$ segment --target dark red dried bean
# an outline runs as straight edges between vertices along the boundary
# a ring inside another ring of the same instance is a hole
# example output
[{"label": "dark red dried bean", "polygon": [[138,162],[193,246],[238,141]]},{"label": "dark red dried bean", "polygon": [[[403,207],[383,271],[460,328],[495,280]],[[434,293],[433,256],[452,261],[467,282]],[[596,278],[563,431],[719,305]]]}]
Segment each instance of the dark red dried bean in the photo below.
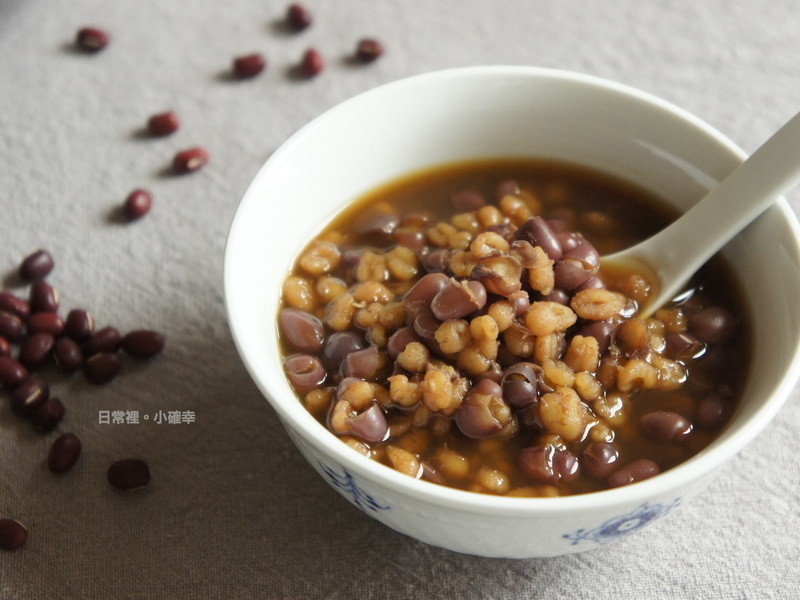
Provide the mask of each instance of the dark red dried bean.
[{"label": "dark red dried bean", "polygon": [[732,411],[732,405],[720,397],[714,395],[705,398],[699,402],[695,416],[695,422],[702,428],[708,430],[715,430],[720,428],[728,419]]},{"label": "dark red dried bean", "polygon": [[542,368],[532,363],[526,362],[519,362],[502,372],[501,384],[503,399],[511,406],[515,408],[524,408],[535,403],[538,397],[538,374],[542,374]]},{"label": "dark red dried bean", "polygon": [[62,402],[57,398],[53,397],[48,399],[40,405],[36,409],[31,418],[34,425],[37,429],[47,432],[53,430],[63,419],[65,412],[65,408]]},{"label": "dark red dried bean", "polygon": [[699,357],[704,353],[706,348],[705,344],[693,336],[682,332],[680,333],[670,333],[665,336],[665,347],[664,354],[671,359],[679,361],[684,361]]},{"label": "dark red dried bean", "polygon": [[434,249],[427,253],[421,257],[421,263],[426,272],[430,274],[443,274],[449,272],[449,263],[450,251],[446,249]]},{"label": "dark red dried bean", "polygon": [[123,205],[123,211],[127,220],[132,221],[140,219],[148,213],[152,207],[153,197],[149,191],[144,189],[134,189],[126,198]]},{"label": "dark red dried bean", "polygon": [[284,359],[283,364],[287,377],[296,390],[302,393],[308,392],[321,386],[328,375],[317,358],[304,354],[295,354]]},{"label": "dark red dried bean", "polygon": [[419,279],[403,297],[402,302],[404,308],[409,318],[412,319],[419,315],[430,311],[430,305],[435,296],[443,289],[447,286],[450,280],[447,276],[441,273],[429,273]]},{"label": "dark red dried bean", "polygon": [[707,343],[712,344],[716,343],[729,336],[735,328],[737,323],[736,317],[729,311],[721,307],[712,306],[703,309],[689,317],[689,331],[700,340]]},{"label": "dark red dried bean", "polygon": [[299,31],[304,29],[311,25],[313,21],[312,15],[306,7],[297,3],[293,3],[288,6],[286,16],[287,22],[292,29]]},{"label": "dark red dried bean", "polygon": [[90,338],[94,329],[94,321],[90,313],[81,309],[74,309],[69,312],[65,324],[65,334],[77,342],[84,342]]},{"label": "dark red dried bean", "polygon": [[38,333],[48,333],[56,337],[60,336],[64,333],[65,324],[62,318],[56,312],[42,312],[32,314],[26,322],[28,334],[31,335]]},{"label": "dark red dried bean", "polygon": [[60,474],[68,471],[75,465],[81,453],[82,445],[78,437],[71,433],[65,433],[58,438],[52,445],[48,456],[47,463],[50,470],[54,473]]},{"label": "dark red dried bean", "polygon": [[100,352],[89,357],[85,362],[83,366],[83,370],[86,377],[90,382],[98,385],[108,383],[118,375],[122,367],[122,358],[118,353]]},{"label": "dark red dried bean", "polygon": [[0,337],[0,357],[11,357],[11,343],[3,337]]},{"label": "dark red dried bean", "polygon": [[24,329],[22,320],[17,316],[13,314],[5,312],[0,312],[0,337],[3,337],[14,344],[18,342],[23,338]]},{"label": "dark red dried bean", "polygon": [[338,368],[341,363],[348,354],[364,348],[365,344],[362,336],[354,332],[347,331],[343,332],[337,332],[328,337],[323,349],[322,356],[323,363],[329,368]]},{"label": "dark red dried bean", "polygon": [[480,282],[474,281],[463,284],[454,279],[449,279],[447,283],[433,298],[430,303],[430,308],[434,316],[441,321],[461,318],[483,307],[486,302],[486,290]]},{"label": "dark red dried bean", "polygon": [[562,258],[562,252],[561,245],[555,234],[549,225],[539,216],[534,216],[526,222],[517,230],[516,235],[517,239],[528,241],[532,246],[540,246],[551,260],[558,260]]},{"label": "dark red dried bean", "polygon": [[241,79],[254,77],[262,72],[266,66],[266,61],[263,55],[259,53],[252,53],[245,55],[234,58],[232,70],[234,74]]},{"label": "dark red dried bean", "polygon": [[163,350],[165,342],[163,335],[156,331],[150,330],[134,330],[126,334],[122,339],[120,345],[121,349],[130,355],[139,358],[150,358],[156,356]]},{"label": "dark red dried bean", "polygon": [[149,468],[145,461],[138,459],[125,459],[113,463],[109,468],[107,474],[107,479],[110,485],[117,489],[127,491],[144,488],[149,484],[151,478]]},{"label": "dark red dried bean", "polygon": [[583,451],[580,461],[581,469],[594,479],[604,479],[616,468],[620,453],[619,448],[614,442],[594,441],[589,444]]},{"label": "dark red dried bean", "polygon": [[640,420],[640,427],[643,434],[655,441],[662,443],[678,442],[684,439],[692,430],[692,425],[688,419],[676,413],[667,411],[656,411],[642,416]]},{"label": "dark red dried bean", "polygon": [[393,233],[393,237],[398,245],[407,247],[416,253],[423,249],[426,244],[425,234],[420,231],[414,231],[402,229],[396,229]]},{"label": "dark red dried bean", "polygon": [[189,173],[198,170],[207,164],[210,160],[210,156],[207,150],[201,147],[195,147],[176,153],[173,159],[172,164],[173,169],[176,173],[183,174]]},{"label": "dark red dried bean", "polygon": [[116,352],[120,348],[122,341],[122,335],[115,327],[108,326],[95,332],[89,337],[88,341],[84,344],[82,349],[85,357],[89,357],[100,352]]},{"label": "dark red dried bean", "polygon": [[50,253],[43,249],[39,249],[23,259],[19,268],[19,273],[22,278],[27,281],[31,281],[41,279],[47,276],[52,270],[54,266],[54,262]]},{"label": "dark red dried bean", "polygon": [[25,545],[28,537],[27,529],[19,521],[4,518],[0,520],[0,549],[11,551],[18,549]]},{"label": "dark red dried bean", "polygon": [[607,320],[601,321],[594,321],[583,326],[579,335],[586,337],[593,337],[598,341],[600,352],[604,353],[610,344],[611,337],[617,325],[614,322]]},{"label": "dark red dried bean", "polygon": [[58,339],[55,343],[53,354],[56,364],[63,372],[68,374],[76,371],[82,367],[84,362],[83,352],[77,342],[67,337],[63,337]]},{"label": "dark red dried bean", "polygon": [[414,331],[413,327],[404,327],[397,330],[389,337],[387,345],[387,351],[390,357],[394,360],[405,348],[411,342],[421,342],[424,340]]},{"label": "dark red dried bean", "polygon": [[516,180],[507,180],[498,184],[498,185],[495,191],[495,196],[497,201],[506,196],[519,196],[521,192],[520,186]]},{"label": "dark red dried bean", "polygon": [[470,212],[475,211],[486,205],[486,201],[481,194],[473,190],[464,190],[451,194],[451,203],[455,211],[458,213]]},{"label": "dark red dried bean", "polygon": [[306,77],[313,77],[319,74],[324,68],[324,59],[318,50],[312,47],[304,52],[301,62],[301,67],[302,71]]},{"label": "dark red dried bean", "polygon": [[106,47],[110,40],[109,34],[103,30],[92,27],[80,28],[76,35],[76,45],[82,50],[93,53],[98,52]]},{"label": "dark red dried bean", "polygon": [[381,357],[378,349],[375,345],[370,347],[347,354],[342,363],[341,368],[342,375],[345,377],[354,377],[362,379],[372,379],[376,377],[377,373],[382,365]]},{"label": "dark red dried bean", "polygon": [[11,408],[15,414],[25,417],[30,416],[42,404],[49,398],[49,387],[44,380],[35,376],[31,376],[16,387],[11,394]]},{"label": "dark red dried bean", "polygon": [[55,346],[55,339],[50,333],[37,333],[26,339],[21,345],[18,357],[19,362],[23,364],[28,370],[34,370],[43,366],[48,360]]},{"label": "dark red dried bean", "polygon": [[57,312],[59,305],[58,294],[55,289],[43,280],[38,280],[33,282],[30,289],[29,302],[30,309],[32,313],[45,312]]},{"label": "dark red dried bean", "polygon": [[171,134],[178,130],[180,126],[180,122],[178,117],[175,112],[169,111],[162,113],[156,114],[150,117],[147,122],[147,130],[151,135],[161,137]]},{"label": "dark red dried bean", "polygon": [[379,41],[373,38],[365,38],[358,41],[356,46],[355,55],[357,59],[363,62],[373,62],[384,53],[384,47]]},{"label": "dark red dried bean", "polygon": [[553,268],[555,286],[560,289],[570,291],[574,290],[588,281],[594,274],[596,270],[588,270],[581,262],[574,259],[565,259],[557,261]]},{"label": "dark red dried bean", "polygon": [[4,312],[12,314],[23,320],[27,319],[30,314],[30,307],[27,301],[15,296],[9,292],[0,292],[0,312]]},{"label": "dark red dried bean", "polygon": [[628,464],[610,475],[606,481],[608,486],[612,488],[619,487],[645,480],[659,474],[661,470],[654,461],[647,459],[639,459]]},{"label": "dark red dried bean", "polygon": [[459,409],[456,413],[456,423],[463,434],[474,439],[488,438],[502,430],[503,424],[496,418],[495,411],[504,404],[500,385],[490,379],[482,379],[466,394]]},{"label": "dark red dried bean", "polygon": [[518,463],[522,471],[528,476],[540,483],[555,484],[572,481],[579,475],[579,464],[577,459],[570,451],[557,449],[553,445],[547,444],[526,448],[521,451],[518,458]]},{"label": "dark red dried bean", "polygon": [[372,404],[371,407],[355,416],[345,420],[346,426],[352,434],[367,442],[379,442],[385,439],[389,430],[387,421],[383,412],[377,404]]},{"label": "dark red dried bean", "polygon": [[29,377],[29,373],[25,367],[15,359],[8,357],[0,356],[0,385],[7,389],[12,390]]}]

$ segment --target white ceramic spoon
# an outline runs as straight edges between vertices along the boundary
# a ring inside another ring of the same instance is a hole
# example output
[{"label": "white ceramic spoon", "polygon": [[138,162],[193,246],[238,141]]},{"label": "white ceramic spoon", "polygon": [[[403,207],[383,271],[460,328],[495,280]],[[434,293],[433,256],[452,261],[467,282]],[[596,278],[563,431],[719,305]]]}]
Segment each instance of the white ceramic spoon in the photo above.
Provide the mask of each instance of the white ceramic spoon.
[{"label": "white ceramic spoon", "polygon": [[771,205],[778,197],[800,183],[800,112],[772,136],[746,160],[686,213],[659,233],[625,250],[601,258],[602,268],[634,270],[648,272],[656,278],[655,291],[639,312],[644,318],[672,299],[699,268],[731,239]]}]

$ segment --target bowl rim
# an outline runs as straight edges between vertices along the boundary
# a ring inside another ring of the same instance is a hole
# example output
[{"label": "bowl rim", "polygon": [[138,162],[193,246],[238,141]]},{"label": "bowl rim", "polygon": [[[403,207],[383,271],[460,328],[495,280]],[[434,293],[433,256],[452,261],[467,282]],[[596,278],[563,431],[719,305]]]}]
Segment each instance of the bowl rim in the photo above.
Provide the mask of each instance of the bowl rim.
[{"label": "bowl rim", "polygon": [[[476,77],[516,77],[566,81],[614,92],[668,113],[688,123],[726,150],[740,163],[747,157],[746,153],[723,134],[701,119],[672,103],[642,90],[597,76],[561,69],[533,66],[487,65],[440,70],[407,77],[362,92],[328,109],[295,132],[266,160],[245,191],[231,221],[225,245],[223,268],[225,311],[236,349],[249,375],[283,422],[319,451],[353,473],[408,497],[469,512],[503,515],[540,514],[574,512],[640,503],[669,494],[674,495],[686,485],[713,474],[764,429],[787,399],[800,374],[800,336],[796,339],[789,365],[775,389],[735,434],[721,441],[717,439],[697,455],[659,475],[641,482],[623,487],[577,495],[548,498],[509,497],[471,492],[412,478],[359,454],[344,444],[308,413],[293,393],[286,399],[273,391],[271,381],[259,373],[258,366],[249,360],[240,338],[240,328],[247,325],[239,322],[231,307],[235,286],[231,273],[234,256],[232,246],[250,205],[258,201],[257,191],[275,163],[285,154],[292,152],[319,125],[345,111],[353,104],[368,101],[372,97],[402,89],[452,79]],[[792,253],[800,260],[800,225],[784,197],[780,197],[769,211],[780,211],[781,220],[792,232]],[[287,405],[290,401],[302,410],[302,415]]]}]

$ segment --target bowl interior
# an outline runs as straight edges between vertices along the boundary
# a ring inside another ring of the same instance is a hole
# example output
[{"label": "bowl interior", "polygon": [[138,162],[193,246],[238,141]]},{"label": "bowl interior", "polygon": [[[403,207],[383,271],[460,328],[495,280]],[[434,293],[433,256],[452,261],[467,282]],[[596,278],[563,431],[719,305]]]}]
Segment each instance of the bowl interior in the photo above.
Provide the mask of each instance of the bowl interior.
[{"label": "bowl interior", "polygon": [[[275,323],[282,281],[303,245],[339,210],[366,191],[389,180],[432,165],[486,157],[545,157],[565,160],[605,171],[655,192],[683,211],[739,164],[744,156],[731,142],[691,115],[645,94],[590,77],[542,69],[494,67],[456,70],[416,77],[372,90],[336,107],[301,130],[270,158],[248,189],[232,225],[225,256],[226,299],[232,331],[248,370],[281,417],[310,437],[332,438],[302,407],[287,384],[281,368]],[[797,226],[785,203],[777,204],[724,249],[742,285],[754,317],[755,357],[743,404],[731,426],[703,454],[732,455],[774,415],[796,379],[800,307],[792,300],[800,296],[800,277]]]}]

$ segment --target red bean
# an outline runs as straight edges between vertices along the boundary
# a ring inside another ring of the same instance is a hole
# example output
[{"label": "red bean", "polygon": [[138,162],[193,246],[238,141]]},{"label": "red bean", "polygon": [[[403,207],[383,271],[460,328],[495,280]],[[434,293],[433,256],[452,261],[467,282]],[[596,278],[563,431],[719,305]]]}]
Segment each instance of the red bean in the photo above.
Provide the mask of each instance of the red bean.
[{"label": "red bean", "polygon": [[338,368],[346,356],[352,352],[363,349],[365,345],[363,337],[354,332],[347,331],[343,332],[337,332],[329,336],[325,344],[322,355],[323,362],[330,368]]},{"label": "red bean", "polygon": [[463,284],[454,279],[450,279],[446,285],[434,296],[430,303],[430,308],[436,318],[442,321],[452,319],[459,319],[483,307],[487,301],[486,289],[480,282],[472,281]]},{"label": "red bean", "polygon": [[575,293],[588,289],[601,289],[605,288],[605,284],[603,282],[597,275],[590,277],[590,278],[575,289]]},{"label": "red bean", "polygon": [[521,192],[520,186],[516,180],[507,180],[499,183],[495,191],[495,198],[499,200],[506,196],[519,196]]},{"label": "red bean", "polygon": [[517,239],[528,241],[532,246],[540,246],[552,260],[558,260],[562,258],[562,250],[561,245],[555,234],[549,225],[539,216],[534,216],[525,223],[517,230],[516,235]]},{"label": "red bean", "polygon": [[601,321],[594,321],[583,326],[580,334],[585,337],[594,337],[598,342],[599,348],[601,353],[605,353],[608,348],[613,333],[617,326],[614,322],[607,320]]},{"label": "red bean", "polygon": [[530,308],[530,299],[527,292],[523,290],[521,290],[510,295],[508,299],[512,304],[515,316],[520,316],[526,314]]},{"label": "red bean", "polygon": [[443,274],[449,272],[449,265],[450,251],[446,249],[434,249],[421,256],[421,263],[426,272],[430,274]]},{"label": "red bean", "polygon": [[640,459],[632,462],[613,473],[608,477],[607,482],[608,486],[612,488],[627,485],[648,479],[660,473],[660,469],[654,461],[647,459]]},{"label": "red bean", "polygon": [[490,379],[482,379],[466,394],[459,409],[456,413],[456,423],[464,435],[476,439],[491,437],[502,429],[503,425],[496,416],[496,410],[503,407],[502,390],[500,386]]},{"label": "red bean", "polygon": [[373,62],[384,53],[384,47],[379,41],[373,38],[366,38],[359,40],[356,46],[355,56],[362,62]]},{"label": "red bean", "polygon": [[163,350],[165,342],[163,335],[158,332],[151,330],[136,330],[128,333],[122,338],[120,346],[126,353],[139,358],[150,358],[157,355]]},{"label": "red bean", "polygon": [[40,368],[47,362],[55,346],[55,338],[50,333],[38,333],[31,336],[23,342],[20,348],[18,359],[27,369],[32,370]]},{"label": "red bean", "polygon": [[510,242],[514,241],[517,230],[515,226],[509,223],[499,223],[501,224],[491,225],[485,228],[485,232],[495,233],[499,235],[505,239],[505,240]]},{"label": "red bean", "polygon": [[109,34],[103,30],[92,27],[86,27],[79,30],[76,35],[76,45],[84,51],[95,53],[105,48],[108,44],[110,40]]},{"label": "red bean", "polygon": [[53,353],[56,363],[63,372],[68,374],[76,371],[82,367],[84,362],[83,352],[77,342],[67,337],[62,337],[56,341]]},{"label": "red bean", "polygon": [[18,549],[25,545],[28,537],[27,529],[18,521],[4,518],[0,520],[0,549],[11,551]]},{"label": "red bean", "polygon": [[555,289],[552,293],[548,295],[543,297],[544,300],[561,304],[566,306],[570,304],[570,296],[567,292],[562,289]]},{"label": "red bean", "polygon": [[399,216],[392,212],[367,208],[358,215],[354,220],[352,226],[353,230],[360,235],[377,236],[391,236],[398,225],[400,221]]},{"label": "red bean", "polygon": [[692,425],[687,419],[677,413],[666,411],[658,411],[643,415],[640,420],[640,427],[644,435],[658,442],[667,443],[680,441],[692,431]]},{"label": "red bean", "polygon": [[393,236],[398,245],[404,246],[415,252],[419,252],[425,247],[426,243],[425,234],[420,231],[410,231],[397,229],[393,232]]},{"label": "red bean", "polygon": [[304,393],[308,392],[321,386],[328,375],[317,358],[306,354],[295,354],[284,359],[283,364],[287,377],[297,391]]},{"label": "red bean", "polygon": [[86,377],[89,381],[95,384],[101,385],[109,382],[117,376],[121,370],[122,366],[122,359],[118,353],[100,352],[93,355],[86,360],[83,366],[83,370]]},{"label": "red bean", "polygon": [[162,113],[156,114],[150,117],[147,122],[147,129],[151,135],[160,137],[171,134],[178,130],[180,126],[180,122],[178,117],[175,112],[169,111]]},{"label": "red bean", "polygon": [[372,404],[368,409],[355,416],[345,420],[346,425],[351,433],[356,436],[367,442],[379,442],[386,439],[389,430],[387,421],[383,412],[377,404]]},{"label": "red bean", "polygon": [[112,487],[125,491],[129,491],[146,487],[149,483],[151,478],[149,468],[145,461],[138,459],[125,459],[113,463],[109,468],[107,474],[107,480]]},{"label": "red bean", "polygon": [[54,266],[54,262],[50,253],[43,249],[39,249],[23,259],[19,269],[19,273],[22,278],[27,281],[32,281],[44,278],[51,272]]},{"label": "red bean", "polygon": [[63,419],[65,412],[65,408],[63,404],[58,398],[52,397],[43,402],[35,411],[32,416],[32,421],[35,427],[40,430],[45,432],[53,430]]},{"label": "red bean", "polygon": [[0,357],[11,357],[11,343],[3,337],[0,337]]},{"label": "red bean", "polygon": [[690,316],[689,321],[689,329],[692,334],[700,340],[710,344],[714,344],[729,336],[736,327],[736,317],[729,311],[721,307],[713,307],[707,307]]},{"label": "red bean", "polygon": [[4,312],[12,314],[23,320],[27,319],[30,314],[30,307],[27,301],[15,296],[9,292],[0,292],[0,312]]},{"label": "red bean", "polygon": [[666,346],[664,351],[665,355],[674,360],[683,361],[701,356],[705,351],[705,344],[693,336],[686,333],[670,333],[665,338]]},{"label": "red bean", "polygon": [[13,314],[5,312],[0,312],[0,337],[3,337],[12,343],[17,343],[22,339],[24,330],[23,323],[19,317]]},{"label": "red bean", "polygon": [[56,337],[60,337],[63,333],[65,328],[65,324],[62,318],[56,312],[40,312],[31,315],[27,322],[27,330],[29,335],[40,333],[48,333]]},{"label": "red bean", "polygon": [[708,430],[715,430],[721,428],[729,418],[732,411],[732,405],[718,396],[713,395],[707,397],[700,401],[697,407],[695,418],[696,423],[702,428]]},{"label": "red bean", "polygon": [[585,283],[592,278],[596,270],[588,270],[580,261],[573,259],[564,259],[557,262],[553,268],[555,284],[557,288],[569,291],[574,290]]},{"label": "red bean", "polygon": [[451,203],[456,212],[461,213],[474,211],[486,205],[486,201],[481,194],[473,190],[464,190],[462,191],[456,192],[451,195]]},{"label": "red bean", "polygon": [[307,50],[304,54],[301,61],[301,69],[305,76],[310,78],[319,74],[324,68],[324,59],[318,50],[312,47]]},{"label": "red bean", "polygon": [[579,463],[575,456],[567,450],[559,449],[552,445],[546,444],[523,449],[520,453],[518,459],[519,466],[524,473],[538,482],[555,485],[563,481],[567,482],[572,481],[579,475]]},{"label": "red bean", "polygon": [[152,194],[148,190],[142,189],[134,189],[126,198],[123,205],[123,211],[126,218],[130,221],[138,220],[147,214],[150,210],[152,206],[153,198]]},{"label": "red bean", "polygon": [[435,334],[441,324],[441,322],[428,310],[417,315],[413,322],[413,328],[415,333],[425,340],[429,341],[434,340]]},{"label": "red bean", "polygon": [[47,463],[50,470],[54,473],[59,474],[67,472],[75,465],[81,453],[82,445],[78,437],[71,433],[65,433],[58,438],[52,445],[48,456]]},{"label": "red bean", "polygon": [[280,332],[285,340],[299,351],[311,353],[316,352],[321,348],[324,342],[324,326],[318,318],[304,311],[292,308],[283,308],[279,314],[279,324]]},{"label": "red bean", "polygon": [[515,408],[524,408],[535,403],[538,397],[538,380],[537,371],[542,374],[542,368],[532,363],[524,362],[520,362],[507,369],[502,374],[502,383],[501,383],[503,399],[511,406]]},{"label": "red bean", "polygon": [[82,349],[85,357],[89,357],[100,352],[115,352],[120,348],[122,341],[122,335],[115,327],[108,326],[95,332],[89,337],[88,341],[84,344]]},{"label": "red bean", "polygon": [[448,277],[442,273],[429,273],[419,279],[403,297],[402,302],[404,308],[409,318],[414,318],[419,315],[430,311],[430,305],[433,299],[450,281]]},{"label": "red bean", "polygon": [[421,342],[424,340],[414,331],[413,327],[404,327],[397,330],[389,337],[387,345],[387,351],[390,357],[394,360],[405,348],[411,342]]},{"label": "red bean", "polygon": [[344,377],[355,377],[361,379],[372,379],[376,377],[382,362],[378,348],[374,346],[373,346],[347,354],[342,363],[341,372]]},{"label": "red bean", "polygon": [[11,391],[28,378],[29,374],[26,368],[16,360],[9,357],[0,356],[0,385]]},{"label": "red bean", "polygon": [[89,339],[94,329],[94,321],[90,313],[81,309],[74,309],[69,312],[65,324],[65,334],[77,342],[83,342]]},{"label": "red bean", "polygon": [[239,78],[251,78],[261,73],[266,68],[266,61],[263,55],[259,53],[253,53],[241,56],[234,59],[233,64],[233,73]]},{"label": "red bean", "polygon": [[34,413],[38,407],[48,399],[49,395],[49,386],[40,378],[35,376],[31,376],[15,388],[11,394],[11,407],[14,413],[23,417],[27,417]]},{"label": "red bean", "polygon": [[201,147],[195,147],[179,152],[174,156],[172,164],[173,169],[176,173],[183,174],[189,173],[198,170],[204,166],[209,162],[210,158],[208,151]]},{"label": "red bean", "polygon": [[589,444],[584,450],[580,460],[581,468],[591,477],[595,479],[604,479],[616,468],[620,453],[619,447],[614,442],[594,441]]},{"label": "red bean", "polygon": [[304,29],[311,25],[313,21],[312,15],[305,6],[297,3],[293,3],[288,6],[286,16],[287,22],[292,29],[299,31]]},{"label": "red bean", "polygon": [[32,313],[43,312],[56,312],[59,306],[58,295],[57,291],[51,286],[43,280],[38,280],[32,283],[30,290],[29,303],[30,309]]}]

